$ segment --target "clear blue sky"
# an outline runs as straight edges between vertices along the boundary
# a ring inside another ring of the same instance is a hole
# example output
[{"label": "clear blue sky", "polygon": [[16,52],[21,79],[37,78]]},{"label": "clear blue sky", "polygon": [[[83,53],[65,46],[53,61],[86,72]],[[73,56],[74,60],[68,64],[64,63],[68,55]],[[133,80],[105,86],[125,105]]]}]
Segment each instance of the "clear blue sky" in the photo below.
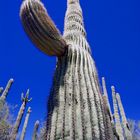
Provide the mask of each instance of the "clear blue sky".
[{"label": "clear blue sky", "polygon": [[[140,56],[140,1],[138,0],[81,0],[81,4],[83,9],[85,25],[87,32],[87,37],[90,44],[99,74],[100,78],[105,75],[110,96],[111,95],[110,88],[111,85],[115,85],[117,90],[121,95],[125,110],[128,118],[136,119],[140,119]],[[14,105],[18,104],[19,106],[16,110],[15,115],[17,112],[21,104],[20,98],[21,92],[26,92],[26,88],[30,88],[30,93],[34,100],[27,105],[32,107],[32,113],[30,118],[26,140],[30,140],[30,135],[31,135],[34,123],[38,119],[43,120],[47,111],[46,105],[47,99],[51,85],[53,75],[55,68],[55,57],[49,57],[38,51],[30,41],[24,32],[19,19],[19,11],[21,0],[2,0],[0,4],[0,74],[0,86],[4,86],[10,77],[14,77],[15,81],[9,94],[8,98],[8,102]],[[44,3],[50,15],[55,22],[58,28],[63,32],[64,17],[66,9],[66,0],[43,0]]]}]

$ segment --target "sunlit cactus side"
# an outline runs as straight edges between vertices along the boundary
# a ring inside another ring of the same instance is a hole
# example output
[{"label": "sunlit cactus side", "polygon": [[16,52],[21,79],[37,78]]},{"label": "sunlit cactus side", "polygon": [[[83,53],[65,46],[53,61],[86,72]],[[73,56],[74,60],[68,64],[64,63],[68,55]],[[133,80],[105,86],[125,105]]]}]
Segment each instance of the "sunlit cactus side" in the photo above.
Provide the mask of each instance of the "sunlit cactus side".
[{"label": "sunlit cactus side", "polygon": [[25,120],[21,134],[20,140],[24,140],[25,138],[26,131],[29,119],[31,111],[31,107],[29,107],[27,112]]},{"label": "sunlit cactus side", "polygon": [[65,41],[60,33],[60,31],[58,30],[53,22],[49,16],[44,6],[41,2],[40,0],[24,0],[21,7],[20,14],[21,20],[25,30],[32,41],[37,47],[38,48],[45,53],[52,56],[52,55],[57,56],[62,56],[67,48],[66,42]]},{"label": "sunlit cactus side", "polygon": [[111,88],[112,89],[112,93],[113,103],[114,113],[115,125],[116,131],[119,137],[119,140],[124,140],[123,131],[121,124],[119,112],[117,102],[115,88],[113,85]]},{"label": "sunlit cactus side", "polygon": [[7,96],[12,84],[14,81],[13,79],[10,79],[7,84],[6,87],[2,93],[1,98],[0,96],[0,100],[1,100],[5,101]]},{"label": "sunlit cactus side", "polygon": [[132,140],[132,136],[129,125],[127,120],[123,106],[119,93],[117,93],[116,96],[119,108],[121,116],[122,122],[123,127],[125,136],[126,138],[126,140]]},{"label": "sunlit cactus side", "polygon": [[[33,135],[32,136],[32,140],[39,140],[38,137],[38,133],[39,125],[39,121],[37,120],[34,125]],[[44,139],[39,139],[42,140]]]},{"label": "sunlit cactus side", "polygon": [[103,96],[105,96],[104,99],[106,96],[107,105],[108,107],[111,120],[111,123],[114,123],[113,120],[111,108],[108,96],[108,94],[106,86],[105,78],[103,76],[102,78],[102,82],[103,92]]},{"label": "sunlit cactus side", "polygon": [[11,134],[11,140],[16,140],[16,139],[20,125],[22,120],[25,109],[28,101],[29,103],[32,99],[31,97],[29,100],[29,88],[26,93],[25,98],[23,93],[22,92],[21,98],[22,102],[23,102],[18,113],[18,115],[14,126]]}]

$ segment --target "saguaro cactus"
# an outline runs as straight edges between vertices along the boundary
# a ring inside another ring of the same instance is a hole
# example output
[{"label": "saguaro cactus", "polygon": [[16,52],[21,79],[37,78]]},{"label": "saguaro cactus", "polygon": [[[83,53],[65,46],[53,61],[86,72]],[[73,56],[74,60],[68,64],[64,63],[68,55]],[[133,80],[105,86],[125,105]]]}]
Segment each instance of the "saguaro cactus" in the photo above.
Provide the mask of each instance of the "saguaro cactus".
[{"label": "saguaro cactus", "polygon": [[[45,140],[52,140],[61,139],[74,140],[72,139],[81,140],[89,140],[93,139],[98,140],[105,140],[112,134],[106,134],[106,130],[108,127],[106,124],[106,119],[109,114],[107,113],[103,105],[104,105],[99,84],[98,76],[95,64],[92,58],[90,48],[86,38],[86,32],[84,26],[82,10],[80,4],[79,0],[67,0],[67,9],[65,17],[65,24],[63,38],[60,34],[58,30],[48,15],[46,10],[44,6],[40,0],[24,0],[22,4],[20,14],[23,25],[25,30],[31,39],[40,50],[49,55],[53,55],[58,56],[58,60],[52,88],[49,99],[48,104],[48,115],[46,132],[46,136]],[[107,121],[111,121],[108,118]]]},{"label": "saguaro cactus", "polygon": [[132,140],[132,135],[130,130],[129,125],[127,121],[127,120],[124,110],[123,106],[119,93],[117,93],[116,96],[119,108],[122,120],[122,123],[125,135],[126,139],[127,140]]},{"label": "saguaro cactus", "polygon": [[25,136],[28,123],[30,114],[31,112],[31,107],[29,107],[27,113],[23,127],[21,135],[20,140],[24,140]]},{"label": "saguaro cactus", "polygon": [[124,140],[123,132],[120,120],[119,112],[117,103],[116,96],[115,87],[113,86],[111,87],[112,91],[112,95],[113,101],[114,113],[115,123],[116,131],[119,137],[119,140]]},{"label": "saguaro cactus", "polygon": [[8,82],[6,87],[2,93],[1,98],[0,96],[0,100],[1,100],[5,101],[8,94],[8,92],[11,86],[14,81],[13,79],[10,79]]},{"label": "saguaro cactus", "polygon": [[14,126],[11,134],[11,140],[16,140],[16,137],[21,123],[25,109],[25,108],[27,104],[28,101],[29,103],[32,99],[31,97],[29,100],[29,88],[26,93],[25,98],[23,93],[22,92],[21,98],[22,102],[23,102],[18,113],[18,115]]},{"label": "saguaro cactus", "polygon": [[38,119],[35,123],[34,128],[32,139],[33,140],[38,140],[38,135],[37,134],[39,126],[39,122]]}]

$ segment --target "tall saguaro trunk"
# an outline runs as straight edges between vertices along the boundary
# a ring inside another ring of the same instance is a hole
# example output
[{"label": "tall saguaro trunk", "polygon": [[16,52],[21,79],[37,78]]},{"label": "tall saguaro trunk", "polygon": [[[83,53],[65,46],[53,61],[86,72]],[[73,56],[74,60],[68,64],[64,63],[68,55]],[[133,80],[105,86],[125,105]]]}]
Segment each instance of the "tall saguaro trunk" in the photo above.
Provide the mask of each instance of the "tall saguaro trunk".
[{"label": "tall saguaro trunk", "polygon": [[28,101],[29,103],[32,99],[31,97],[29,100],[29,90],[27,90],[25,97],[24,97],[23,93],[21,96],[22,102],[23,102],[18,113],[18,115],[14,126],[11,134],[11,140],[16,140],[16,139],[20,125],[24,114],[24,112]]},{"label": "tall saguaro trunk", "polygon": [[29,118],[31,111],[31,107],[29,107],[27,113],[23,127],[21,135],[20,140],[24,140],[25,138],[26,131],[29,119]]},{"label": "tall saguaro trunk", "polygon": [[123,106],[119,93],[117,93],[116,96],[119,108],[122,120],[122,123],[125,135],[126,139],[127,140],[132,140],[132,135],[130,130],[129,125],[127,121],[127,120],[124,110]]}]

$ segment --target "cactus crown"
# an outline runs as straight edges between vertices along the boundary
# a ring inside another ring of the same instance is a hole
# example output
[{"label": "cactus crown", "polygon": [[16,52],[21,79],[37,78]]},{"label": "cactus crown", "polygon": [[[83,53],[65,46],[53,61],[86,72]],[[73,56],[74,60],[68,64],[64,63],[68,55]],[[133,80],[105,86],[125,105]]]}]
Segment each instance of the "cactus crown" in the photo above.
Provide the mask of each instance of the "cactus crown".
[{"label": "cactus crown", "polygon": [[23,102],[27,102],[26,103],[31,101],[32,99],[31,97],[29,100],[29,91],[30,93],[29,89],[28,89],[25,95],[25,96],[24,98],[24,93],[21,94],[21,99]]}]

